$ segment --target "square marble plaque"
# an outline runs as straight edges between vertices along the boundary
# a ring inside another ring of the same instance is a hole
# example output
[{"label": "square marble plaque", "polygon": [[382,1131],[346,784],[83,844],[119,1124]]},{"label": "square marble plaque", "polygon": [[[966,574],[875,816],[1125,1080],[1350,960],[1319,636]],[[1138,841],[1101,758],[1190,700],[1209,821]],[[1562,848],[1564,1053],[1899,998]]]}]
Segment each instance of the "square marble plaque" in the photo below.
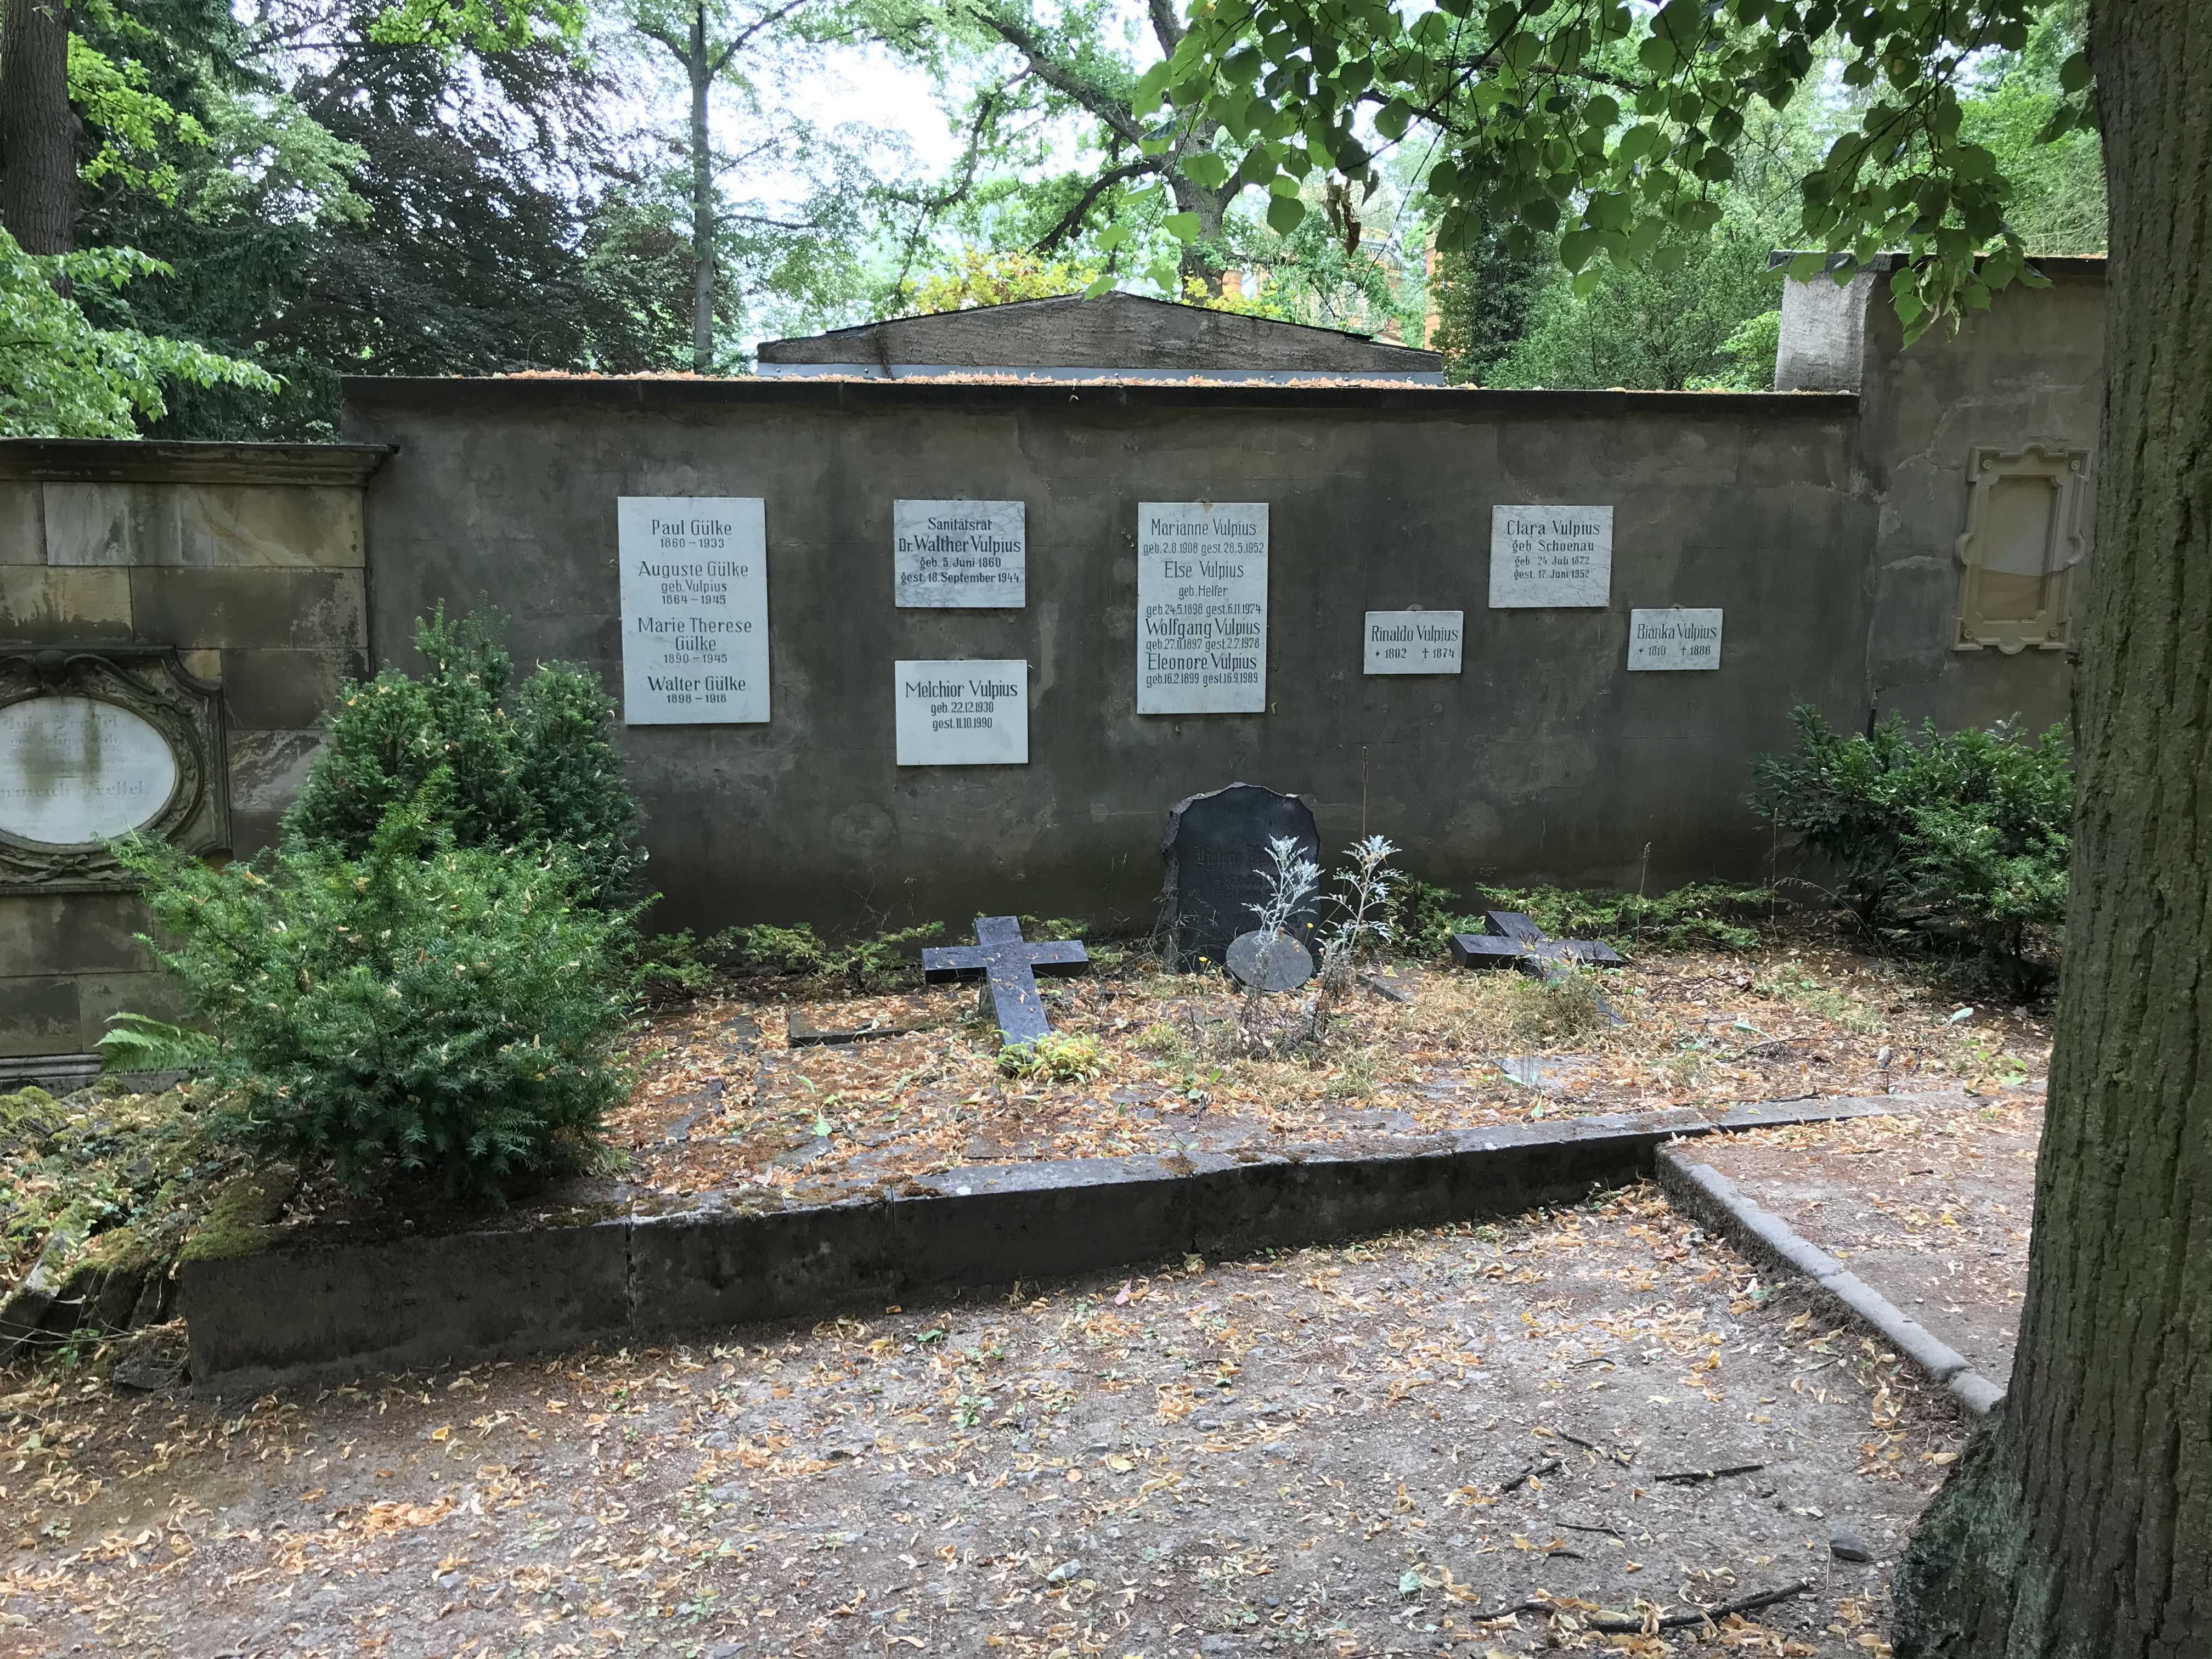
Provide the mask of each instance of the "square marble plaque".
[{"label": "square marble plaque", "polygon": [[758,498],[621,498],[617,501],[625,723],[762,723],[770,719],[763,501]]},{"label": "square marble plaque", "polygon": [[895,663],[896,762],[901,766],[1022,764],[1028,763],[1027,720],[1028,663],[1024,660],[899,660]]},{"label": "square marble plaque", "polygon": [[895,500],[893,505],[895,605],[912,608],[1021,608],[1025,605],[1025,502],[1019,501]]},{"label": "square marble plaque", "polygon": [[1627,668],[1631,671],[1717,670],[1720,666],[1723,617],[1722,609],[1632,609]]},{"label": "square marble plaque", "polygon": [[1267,503],[1145,502],[1139,505],[1138,713],[1144,714],[1263,713],[1266,708],[1269,511]]},{"label": "square marble plaque", "polygon": [[1494,506],[1488,603],[1492,608],[1601,608],[1608,605],[1613,513],[1612,506]]},{"label": "square marble plaque", "polygon": [[1364,613],[1364,672],[1369,675],[1413,674],[1457,674],[1462,672],[1463,611],[1418,610],[1370,611]]}]

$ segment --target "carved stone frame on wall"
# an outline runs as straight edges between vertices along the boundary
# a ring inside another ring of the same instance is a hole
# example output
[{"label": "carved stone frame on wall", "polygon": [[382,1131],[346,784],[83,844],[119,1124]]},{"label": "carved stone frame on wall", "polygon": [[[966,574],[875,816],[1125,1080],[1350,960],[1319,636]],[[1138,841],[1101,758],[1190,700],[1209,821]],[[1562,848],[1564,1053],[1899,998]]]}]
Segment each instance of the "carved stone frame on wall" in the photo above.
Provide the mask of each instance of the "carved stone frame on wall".
[{"label": "carved stone frame on wall", "polygon": [[[160,809],[139,825],[141,832],[198,854],[229,850],[231,830],[221,687],[190,672],[173,647],[115,646],[0,647],[0,710],[34,699],[63,696],[86,698],[124,709],[150,725],[167,743],[176,766],[176,783]],[[25,839],[0,826],[0,894],[128,890],[137,879],[118,868],[105,844],[65,846]]]},{"label": "carved stone frame on wall", "polygon": [[2070,643],[2073,577],[2086,549],[2081,521],[2089,453],[2031,446],[2019,452],[1977,447],[1969,453],[1966,476],[1971,491],[1966,526],[1954,550],[1961,568],[1955,649],[1972,652],[1992,647],[2008,656],[2028,647],[2063,651]]}]

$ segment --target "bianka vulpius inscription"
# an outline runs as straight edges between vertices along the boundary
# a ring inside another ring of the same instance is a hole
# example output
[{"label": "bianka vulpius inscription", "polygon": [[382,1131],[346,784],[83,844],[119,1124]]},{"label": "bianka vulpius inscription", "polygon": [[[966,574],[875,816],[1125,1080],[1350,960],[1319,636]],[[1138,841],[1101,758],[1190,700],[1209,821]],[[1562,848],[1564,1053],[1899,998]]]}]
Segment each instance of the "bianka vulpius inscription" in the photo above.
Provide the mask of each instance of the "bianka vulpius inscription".
[{"label": "bianka vulpius inscription", "polygon": [[763,502],[760,498],[623,497],[617,501],[625,720],[627,724],[760,723],[770,719]]},{"label": "bianka vulpius inscription", "polygon": [[1723,615],[1722,609],[1632,609],[1628,671],[1716,670],[1720,666]]},{"label": "bianka vulpius inscription", "polygon": [[148,824],[163,813],[179,784],[180,769],[168,739],[149,720],[128,708],[85,696],[64,695],[21,701],[0,708],[0,832],[40,847],[75,848],[94,845]]},{"label": "bianka vulpius inscription", "polygon": [[1023,501],[894,500],[893,507],[895,605],[918,608],[1021,608],[1025,605],[1026,510]]},{"label": "bianka vulpius inscription", "polygon": [[1489,603],[1491,608],[1536,608],[1604,607],[1608,604],[1613,519],[1613,507],[1516,505],[1493,507]]},{"label": "bianka vulpius inscription", "polygon": [[1369,675],[1409,674],[1457,674],[1462,672],[1463,611],[1368,611],[1364,617],[1364,672]]},{"label": "bianka vulpius inscription", "polygon": [[902,766],[1023,764],[1028,763],[1028,664],[1024,659],[946,660],[899,660],[895,663],[896,764]]},{"label": "bianka vulpius inscription", "polygon": [[1141,714],[1264,713],[1266,708],[1269,510],[1267,503],[1148,502],[1139,505],[1138,662],[1137,712]]}]

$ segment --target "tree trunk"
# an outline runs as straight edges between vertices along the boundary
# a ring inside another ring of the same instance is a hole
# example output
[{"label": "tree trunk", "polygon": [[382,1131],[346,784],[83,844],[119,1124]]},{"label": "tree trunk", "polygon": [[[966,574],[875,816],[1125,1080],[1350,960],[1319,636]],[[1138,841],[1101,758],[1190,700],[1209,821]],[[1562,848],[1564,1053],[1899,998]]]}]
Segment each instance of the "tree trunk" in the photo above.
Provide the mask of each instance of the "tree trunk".
[{"label": "tree trunk", "polygon": [[1194,279],[1201,283],[1209,295],[1218,297],[1223,289],[1223,225],[1228,206],[1236,193],[1236,185],[1216,190],[1205,189],[1174,171],[1167,176],[1177,210],[1197,214],[1201,224],[1199,238],[1183,245],[1179,263],[1179,280],[1186,285]]},{"label": "tree trunk", "polygon": [[2008,1404],[1957,1467],[1917,1528],[1895,1577],[1898,1659],[2197,1659],[2212,1651],[2212,37],[2197,0],[2090,0],[2090,40],[2109,178],[2112,257],[2106,300],[2107,371],[2095,550],[2075,714],[2081,798],[2047,1121],[2040,1157],[2027,1295]]},{"label": "tree trunk", "polygon": [[76,202],[76,118],[70,106],[67,78],[68,21],[65,0],[5,0],[4,18],[0,20],[0,222],[26,251],[38,255],[72,251]]},{"label": "tree trunk", "polygon": [[714,69],[706,33],[706,12],[702,3],[695,5],[690,22],[686,64],[691,94],[690,120],[693,297],[692,351],[694,372],[703,375],[714,372],[716,209],[708,115]]}]

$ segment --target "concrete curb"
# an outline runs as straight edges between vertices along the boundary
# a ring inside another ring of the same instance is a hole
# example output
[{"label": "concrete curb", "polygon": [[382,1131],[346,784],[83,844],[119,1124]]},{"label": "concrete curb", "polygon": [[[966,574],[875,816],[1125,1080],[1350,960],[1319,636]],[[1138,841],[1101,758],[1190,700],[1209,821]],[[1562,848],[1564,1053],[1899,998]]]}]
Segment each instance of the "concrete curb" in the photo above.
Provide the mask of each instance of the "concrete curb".
[{"label": "concrete curb", "polygon": [[1807,1277],[1851,1320],[1867,1328],[1908,1358],[1934,1381],[1942,1384],[1976,1417],[1987,1417],[2003,1401],[2004,1391],[1971,1369],[1965,1358],[1844,1267],[1843,1263],[1804,1239],[1778,1217],[1755,1204],[1711,1165],[1692,1163],[1680,1149],[1664,1146],[1654,1156],[1658,1182],[1672,1201],[1770,1268],[1779,1267]]},{"label": "concrete curb", "polygon": [[1340,1147],[971,1166],[908,1182],[893,1194],[793,1210],[747,1211],[714,1194],[688,1212],[400,1238],[345,1227],[312,1231],[254,1255],[185,1263],[179,1284],[196,1389],[220,1393],[699,1333],[916,1297],[925,1291],[1075,1275],[1193,1254],[1210,1256],[1510,1214],[1650,1175],[1657,1147],[1675,1137],[1888,1113],[1899,1103],[1891,1097],[1742,1106],[1710,1115],[1688,1109],[1463,1131],[1362,1157]]}]

